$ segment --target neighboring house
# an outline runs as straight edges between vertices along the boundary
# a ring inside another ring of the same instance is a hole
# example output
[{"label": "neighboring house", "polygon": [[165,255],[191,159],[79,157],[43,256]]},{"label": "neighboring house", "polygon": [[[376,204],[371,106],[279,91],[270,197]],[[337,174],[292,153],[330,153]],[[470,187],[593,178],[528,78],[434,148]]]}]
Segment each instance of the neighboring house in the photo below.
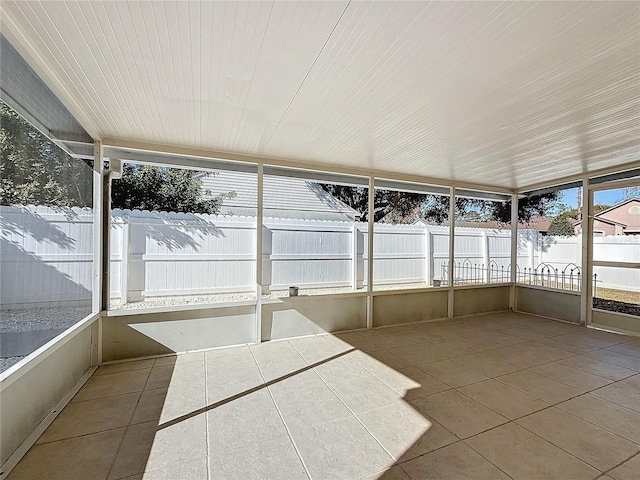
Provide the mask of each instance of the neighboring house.
[{"label": "neighboring house", "polygon": [[[325,191],[317,184],[303,179],[265,175],[263,182],[263,217],[299,219],[306,219],[340,221],[358,221],[360,216],[359,212],[337,199]],[[208,191],[215,196],[231,193],[228,198],[224,199],[221,210],[221,214],[252,216],[256,216],[257,194],[257,174],[251,173],[228,171],[220,171],[212,175],[199,175],[203,190]]]},{"label": "neighboring house", "polygon": [[[615,205],[594,215],[594,224],[593,229],[594,235],[599,236],[632,235],[640,235],[640,199],[636,198],[630,198]],[[580,233],[580,224],[576,223],[574,226],[576,234]]]}]

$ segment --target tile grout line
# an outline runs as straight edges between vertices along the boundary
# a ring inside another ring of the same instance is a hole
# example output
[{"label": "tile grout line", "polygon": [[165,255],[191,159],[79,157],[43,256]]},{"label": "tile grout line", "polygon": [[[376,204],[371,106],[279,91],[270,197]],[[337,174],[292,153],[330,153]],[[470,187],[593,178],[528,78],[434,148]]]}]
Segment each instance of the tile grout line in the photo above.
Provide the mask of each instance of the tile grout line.
[{"label": "tile grout line", "polygon": [[[594,375],[609,381],[610,382],[602,386],[587,390],[579,394],[574,396],[555,403],[552,403],[545,407],[540,409],[518,417],[513,419],[509,419],[509,422],[501,424],[479,433],[475,435],[481,434],[507,424],[510,423],[514,423],[519,426],[526,429],[526,430],[544,440],[552,444],[563,451],[571,455],[570,453],[558,446],[554,444],[548,440],[541,437],[534,432],[532,432],[516,422],[518,420],[523,418],[548,409],[555,407],[560,404],[587,394],[590,394],[595,391],[615,383],[621,382],[628,377],[624,377],[623,379],[616,380],[612,380],[605,377],[601,377],[598,375],[587,372],[583,370],[576,369]],[[636,443],[620,435],[615,432],[612,432],[605,428],[595,424],[587,420],[562,410],[564,412],[569,414],[574,417],[584,421],[598,428],[600,428],[616,436],[632,443],[636,445]],[[535,399],[548,403],[547,401],[522,390],[520,388],[514,387],[497,379],[501,376],[496,376],[489,379],[497,381],[508,387],[513,388],[525,394],[530,396]],[[504,417],[505,416],[497,412],[487,405],[474,399],[465,393],[457,390],[459,387],[452,388],[472,400],[477,402],[487,408]],[[550,361],[542,364],[527,368],[520,367],[520,370],[515,371],[510,373],[516,373],[524,371],[528,371],[533,368],[555,362],[559,360],[554,361]],[[600,398],[606,401],[610,401],[611,403],[635,412],[635,410],[629,408],[612,401],[603,398],[596,395],[596,397]],[[541,374],[538,374],[541,376],[570,387],[577,388],[567,384]],[[606,347],[597,347],[587,353],[589,353],[592,351],[598,350],[602,348],[608,348]],[[565,358],[570,358],[575,356],[584,355],[582,354],[575,354]],[[455,358],[461,358],[459,357],[454,357],[450,359],[455,362]],[[583,460],[579,459],[584,463],[588,463]],[[436,393],[432,395],[434,395],[442,392]],[[461,440],[463,441],[467,439],[467,438]],[[531,342],[537,341],[536,339]],[[431,396],[430,394],[425,397]],[[480,383],[479,381],[474,383]],[[485,353],[483,352],[477,352],[480,353]],[[436,362],[430,362],[433,363],[438,363]]]},{"label": "tile grout line", "polygon": [[[462,439],[464,440],[460,440],[465,446],[473,451],[479,455],[486,461],[492,465],[494,465],[497,469],[503,473],[508,477],[513,480],[515,480],[515,479],[495,463],[486,457],[480,452],[479,452],[466,442],[467,439]],[[511,421],[507,423],[499,426],[508,425],[508,423],[513,423],[513,421]],[[498,428],[498,425],[497,427],[494,428]],[[471,438],[473,437],[468,437]]]},{"label": "tile grout line", "polygon": [[[211,441],[209,433],[209,411],[207,410],[204,412],[205,416],[204,418],[205,422],[205,437],[206,453],[205,457],[206,465],[207,476],[207,480],[211,480],[212,478],[210,455],[211,449]],[[204,401],[205,405],[209,405],[208,394],[208,380],[207,357],[206,352],[203,356],[204,368],[204,375],[203,379],[204,385]]]},{"label": "tile grout line", "polygon": [[[467,438],[458,440],[463,442],[470,448],[471,448],[484,458],[489,462],[494,465],[500,470],[503,471],[499,467],[489,460],[484,457],[480,452],[478,452],[469,445],[464,441],[477,435],[482,434],[499,427],[513,423],[521,428],[523,428],[532,434],[544,441],[554,446],[564,452],[574,457],[581,462],[585,464],[589,465],[598,471],[600,471],[599,469],[585,461],[579,458],[550,441],[542,437],[534,432],[532,432],[525,427],[517,423],[515,421],[538,412],[552,408],[560,404],[570,400],[590,393],[601,388],[611,385],[614,383],[620,382],[624,379],[612,380],[605,377],[600,377],[607,380],[611,380],[610,382],[600,387],[595,388],[581,393],[580,394],[550,405],[541,409],[530,413],[526,415],[521,416],[514,419],[513,420],[509,419],[509,421],[496,426]],[[521,371],[527,371],[531,368],[534,368],[538,366],[556,362],[557,360],[552,360],[543,364],[532,366],[534,367],[525,368],[519,367],[521,368],[515,372],[510,373],[515,373]],[[606,431],[617,436],[618,437],[637,445],[636,443],[629,440],[619,435],[614,432],[609,432],[609,430],[603,428]],[[608,347],[596,347],[586,353],[590,353],[597,350],[608,348]],[[572,386],[562,382],[558,382],[557,380],[541,375],[542,376],[549,379],[570,387]],[[584,352],[579,354],[570,355],[562,358],[569,358],[585,354]],[[574,417],[587,422],[587,423],[592,424],[592,423],[587,420],[581,418],[571,414]],[[444,360],[451,360],[455,362],[455,358],[460,358],[461,356],[453,357],[449,358]],[[521,342],[523,343],[536,342],[542,339],[537,339],[536,340],[532,340],[525,342]],[[460,393],[466,396],[472,400],[477,401],[467,395],[463,392],[458,392]],[[493,411],[489,406],[485,405],[480,402],[477,402]],[[535,396],[531,396],[546,403],[546,401],[539,398]],[[512,388],[515,388],[508,385],[503,382],[499,382]],[[491,379],[498,381],[496,377],[491,377]],[[477,352],[475,353],[484,353],[488,351],[486,350],[485,351]],[[600,426],[593,424],[596,427],[601,428]],[[523,391],[525,394],[530,395],[529,393]],[[639,453],[635,453],[631,458]],[[430,451],[424,455],[431,453]],[[550,337],[542,337],[545,338],[552,338]],[[521,389],[516,388],[518,390],[522,391]],[[436,449],[431,452],[438,450],[440,449]],[[591,373],[586,371],[585,371],[585,373]],[[447,448],[445,446],[440,448]],[[503,348],[502,346],[497,348]],[[594,375],[599,377],[598,375],[593,374]],[[611,402],[617,405],[617,403]],[[556,335],[559,336],[564,336],[562,335]],[[569,353],[574,353],[572,352],[566,352]],[[429,362],[432,363],[437,363],[435,362]],[[457,388],[454,390],[458,391]],[[453,444],[458,443],[457,441]],[[621,343],[626,343],[625,341]],[[554,346],[550,348],[555,348]],[[494,349],[489,349],[489,351]],[[442,393],[441,391],[437,393]],[[453,445],[450,444],[446,446]],[[516,366],[520,366],[517,365],[513,365]],[[621,406],[625,408],[627,407]],[[405,472],[403,468],[403,472]],[[565,412],[570,413],[571,412]],[[565,334],[568,335],[570,334]],[[500,360],[502,359],[497,359]],[[558,359],[561,360],[563,359]],[[510,362],[505,362],[508,363]],[[609,362],[604,362],[607,363]],[[415,367],[418,368],[420,367]],[[583,371],[585,370],[580,370]],[[477,372],[480,373],[482,372]],[[624,377],[627,378],[629,377]],[[605,400],[607,399],[602,399]],[[411,460],[406,460],[409,461]],[[406,462],[401,462],[404,463]],[[398,464],[401,465],[403,464]]]},{"label": "tile grout line", "polygon": [[[627,369],[633,372],[631,375],[615,380],[584,370],[579,367],[568,365],[569,368],[573,368],[582,372],[607,380],[607,384],[582,392],[579,394],[549,405],[541,409],[516,418],[512,420],[510,419],[506,422],[466,438],[458,440],[450,444],[438,448],[414,458],[419,458],[419,457],[461,442],[473,449],[470,445],[466,444],[466,440],[485,433],[492,430],[512,423],[544,441],[554,446],[567,454],[576,458],[581,462],[590,466],[588,462],[579,458],[538,434],[517,423],[520,419],[562,404],[569,401],[594,392],[603,388],[611,386],[614,384],[622,384],[631,388],[636,389],[634,385],[625,384],[624,382],[627,378],[638,375],[638,371],[606,360],[586,358],[590,361]],[[562,360],[591,354],[600,350],[604,350],[615,355],[620,355],[624,360],[624,357],[635,358],[634,356],[607,349],[634,341],[636,339],[631,339],[603,346],[596,346],[583,344],[590,349],[586,352],[578,353],[565,351],[559,346],[547,345],[540,343],[547,339],[556,339],[560,341],[561,337],[569,337],[572,333],[562,333],[562,334],[546,336],[538,339],[524,340],[518,344],[506,345],[498,347],[493,347],[488,349],[447,358],[428,363],[436,363],[442,361],[452,361],[461,365],[466,366],[455,360],[465,356],[477,354],[486,354],[491,357],[511,365],[511,363],[493,356],[489,352],[494,350],[530,343],[539,343],[542,345],[572,354],[556,360],[550,360],[541,364],[525,368],[514,365],[520,369],[509,373],[515,373],[525,371],[530,371],[534,368],[562,361]],[[146,389],[149,383],[150,376],[156,362],[149,368],[143,389],[137,392],[131,392],[115,395],[109,395],[93,399],[83,400],[73,403],[80,403],[110,398],[125,396],[137,393],[138,398],[127,423],[124,427],[113,428],[70,437],[68,438],[77,438],[119,429],[124,428],[125,431],[118,444],[115,455],[108,472],[107,475],[111,474],[115,464],[116,459],[121,449],[128,429],[132,426],[131,422],[140,403],[143,393],[147,391]],[[270,397],[275,406],[296,451],[309,478],[311,477],[297,446],[294,441],[289,428],[270,390],[269,391]],[[327,384],[325,379],[316,374],[332,393],[338,398],[365,429],[390,456],[395,461],[395,459],[361,421],[357,415],[347,406],[331,387]],[[406,346],[434,344],[435,342],[460,341],[464,341],[469,339],[473,332],[468,332],[455,337],[438,339],[433,341],[409,345]],[[560,410],[564,413],[576,418],[619,437],[632,443],[637,446],[639,444],[622,436],[610,431],[606,428],[591,422],[591,421],[577,416],[570,411]],[[355,362],[372,375],[380,382],[393,390],[397,393],[402,394],[394,389],[363,364],[354,358]],[[210,441],[208,427],[205,432],[207,447],[207,477],[211,478],[211,471],[209,459],[209,455]],[[489,379],[495,380],[511,388],[522,391],[523,393],[539,400],[543,400],[520,389],[496,379],[505,375],[501,375],[497,377],[489,377]],[[146,368],[133,368],[135,369],[97,375],[95,376],[101,378],[108,376],[129,372],[144,370]],[[627,407],[616,402],[596,395],[593,395],[601,400],[631,411],[636,412],[634,409]],[[267,383],[261,368],[257,363],[253,350],[249,348],[254,362],[257,366],[263,381],[263,386]],[[491,407],[485,405],[462,392],[457,390],[465,386],[453,387],[443,391],[455,390],[493,411]],[[562,381],[557,380],[541,373],[531,372],[569,387],[577,388]],[[208,392],[206,378],[207,369],[205,360],[205,382],[204,386],[206,403]],[[623,464],[638,455],[637,452],[630,457],[608,471],[612,470]],[[509,328],[495,329],[496,332],[520,327],[507,327]],[[289,342],[290,346],[304,359],[296,347]],[[393,355],[393,352],[383,348],[382,351],[387,352]],[[379,408],[387,408],[394,404],[388,404]],[[477,453],[490,463],[495,465],[478,452]],[[53,443],[59,441],[63,441],[68,439],[62,439],[47,443]],[[404,401],[410,404],[409,401],[399,398],[400,402]],[[422,370],[417,365],[410,365],[420,370]],[[478,382],[473,382],[472,384],[478,383],[487,380],[481,380]],[[541,324],[551,323],[551,321],[547,322],[541,322]],[[432,395],[426,395],[419,398],[424,398]],[[405,463],[414,459],[410,459],[401,463]],[[371,340],[367,337],[361,337],[367,340]],[[532,327],[540,324],[531,324]],[[426,375],[433,377],[426,372]],[[396,465],[403,465],[396,462]],[[601,473],[600,477],[606,474]],[[444,430],[449,430],[443,426]],[[394,348],[403,348],[401,347],[391,347]],[[437,392],[433,395],[443,392]],[[371,410],[377,410],[377,408]]]},{"label": "tile grout line", "polygon": [[[309,470],[309,469],[304,460],[292,434],[278,406],[269,387],[267,385],[266,389],[269,393],[269,397],[273,403],[283,424],[296,453],[302,465],[309,480],[313,480]],[[266,378],[257,360],[251,347],[249,348],[252,358],[258,369],[263,381],[263,385],[267,383]],[[291,346],[302,359],[302,357],[292,344],[288,341],[284,341]]]},{"label": "tile grout line", "polygon": [[[513,423],[521,428],[526,430],[537,437],[547,442],[566,453],[576,458],[582,462],[588,465],[601,472],[601,476],[605,474],[595,466],[580,458],[568,451],[558,445],[557,445],[550,440],[545,438],[533,431],[532,431],[523,425],[517,423],[517,421],[528,416],[556,407],[561,404],[574,399],[585,395],[590,394],[594,391],[605,387],[597,387],[597,388],[590,390],[584,392],[579,395],[574,396],[553,404],[551,404],[544,408],[528,414],[519,417],[508,423]],[[563,412],[572,416],[573,417],[586,422],[594,426],[614,435],[635,445],[638,445],[639,451],[640,453],[640,445],[614,432],[612,432],[605,428],[600,426],[593,423],[588,420],[584,419],[564,410],[560,409]],[[610,402],[616,405],[622,406],[614,402]],[[637,451],[632,457],[638,454]],[[612,385],[610,384],[604,385],[606,386]],[[544,401],[544,400],[538,398],[539,400]],[[485,433],[484,431],[480,433]],[[602,400],[609,401],[604,399]],[[628,410],[635,411],[630,409]],[[508,386],[510,385],[504,384]],[[523,390],[517,389],[521,391]],[[504,383],[505,382],[499,382]]]},{"label": "tile grout line", "polygon": [[[579,461],[591,467],[600,473],[599,475],[593,478],[598,478],[604,474],[604,472],[594,465],[593,465],[585,460],[580,458],[574,454],[557,445],[552,441],[543,437],[535,432],[532,431],[526,427],[515,422],[512,422],[517,426],[525,430],[535,436],[548,443],[552,445],[563,452],[575,458]],[[639,452],[635,452],[637,453],[633,455],[635,455]],[[550,408],[554,406],[548,407]]]},{"label": "tile grout line", "polygon": [[[146,391],[150,391],[162,389],[161,387],[156,389],[135,391],[116,395],[109,395],[107,396],[73,402],[74,405],[80,405],[87,402],[97,401],[105,399],[111,399],[120,397],[124,397],[136,394],[138,395],[138,399],[132,413],[131,417],[126,425],[111,428],[107,428],[93,432],[85,433],[70,437],[66,437],[58,439],[34,444],[34,446],[39,445],[45,445],[75,438],[83,437],[125,428],[125,429],[133,425],[137,425],[149,422],[131,423],[131,421],[139,403],[142,394]],[[58,413],[62,414],[62,411]]]},{"label": "tile grout line", "polygon": [[639,451],[629,457],[613,467],[603,472],[601,476],[608,475],[608,473],[623,465],[631,460],[636,457],[640,457],[640,451]]},{"label": "tile grout line", "polygon": [[[398,463],[397,462],[396,458],[390,453],[378,439],[360,419],[357,415],[327,383],[321,376],[314,372],[320,379],[324,384],[332,393],[345,407],[351,414],[356,420],[366,431],[378,444],[389,457],[390,457],[394,464]],[[364,368],[368,372],[373,375],[366,367],[360,364],[357,360],[353,359],[356,363]],[[377,380],[386,385],[384,382],[374,375]],[[338,419],[327,423],[333,423],[342,419]],[[300,354],[294,345],[291,346]],[[370,475],[368,474],[360,478],[365,478]],[[380,408],[384,408],[391,405],[386,405]],[[392,389],[394,392],[396,391]]]},{"label": "tile grout line", "polygon": [[[517,418],[512,420],[508,418],[508,422],[500,424],[493,428],[479,433],[478,434],[491,430],[500,426],[506,425],[509,423],[513,423],[529,431],[529,430],[515,422],[519,419],[550,408],[554,407],[559,404],[592,392],[599,389],[613,384],[618,382],[623,379],[617,380],[612,380],[608,378],[597,375],[580,369],[576,369],[599,377],[609,381],[608,383],[602,386],[594,388],[595,389],[588,390],[572,397],[570,397],[559,402],[553,403],[548,405],[548,406]],[[534,368],[539,366],[557,362],[558,361],[566,358],[570,358],[579,356],[594,352],[595,351],[605,349],[618,344],[622,343],[626,343],[631,340],[629,340],[622,342],[613,344],[602,347],[601,346],[595,347],[594,346],[585,344],[585,346],[591,348],[586,352],[579,353],[569,352],[556,347],[549,346],[549,348],[555,348],[566,353],[570,353],[573,355],[568,355],[559,359],[555,360],[550,360],[541,364],[526,368],[519,365],[512,364],[517,367],[519,367],[519,370],[509,373],[514,373],[524,371],[530,371],[531,368]],[[486,350],[482,350],[478,352],[462,355],[460,355],[435,361],[436,362],[428,362],[431,363],[436,363],[439,361],[443,361],[450,360],[455,362],[455,358],[459,358],[463,356],[470,355],[477,353],[485,353],[491,356],[489,352],[492,350],[509,347],[513,345],[507,345],[503,347],[498,347]],[[547,338],[553,338],[571,335],[571,333],[562,333],[562,334],[546,336],[541,338],[530,340],[526,340],[515,345],[521,345],[525,343],[534,343],[538,342]],[[527,395],[529,395],[533,398],[537,399],[547,404],[547,401],[539,398],[528,393],[516,387],[513,387],[497,379],[497,377],[491,377],[491,379],[498,381],[503,384],[511,388],[515,388],[520,391]],[[533,432],[529,432],[553,445],[557,448],[568,454],[573,456],[582,462],[590,466],[586,461],[582,460],[556,445]],[[550,380],[555,381],[562,384],[572,388],[576,388],[563,382],[559,382],[559,381],[541,374],[539,375]],[[492,411],[504,417],[504,415],[502,415],[497,412],[490,407],[479,402],[477,402]],[[381,381],[376,375],[359,362],[355,361],[360,364],[364,368]],[[629,440],[619,435],[614,432],[608,432],[615,435],[620,438],[625,439],[623,440],[629,441]],[[421,345],[430,343],[434,342],[425,342],[421,344],[420,343],[416,344],[408,345],[407,346]],[[457,392],[466,396],[472,400],[477,401],[462,392]],[[496,357],[492,357],[498,360],[505,361]],[[597,425],[593,424],[595,426],[599,428],[603,428]],[[574,415],[571,415],[576,418],[581,418]],[[458,391],[456,387],[452,388],[457,391]],[[421,370],[419,367],[414,365],[417,368]],[[602,430],[608,431],[606,428]],[[594,468],[598,469],[592,465],[590,465]],[[467,336],[463,334],[462,337]],[[604,363],[610,363],[605,361],[604,361]],[[509,364],[511,362],[504,362]],[[467,439],[460,439],[463,441]],[[505,328],[500,330],[506,330]],[[402,348],[401,346],[396,348]],[[611,402],[617,405],[617,403]],[[513,328],[518,328],[517,326]],[[616,351],[612,353],[617,353]],[[618,366],[620,365],[612,364]],[[536,373],[535,371],[531,373]],[[441,391],[437,393],[442,393]],[[587,423],[592,423],[587,421]],[[635,443],[636,442],[630,442]],[[496,464],[497,469],[498,468]]]},{"label": "tile grout line", "polygon": [[[119,441],[117,448],[108,470],[105,478],[109,478],[121,450],[124,440],[129,429],[131,425],[132,420],[139,405],[143,392],[144,392],[150,376],[153,364],[149,369],[143,388],[138,394],[138,398],[135,405],[130,414],[129,419],[125,427],[122,436]],[[155,366],[155,360],[154,363]]]}]

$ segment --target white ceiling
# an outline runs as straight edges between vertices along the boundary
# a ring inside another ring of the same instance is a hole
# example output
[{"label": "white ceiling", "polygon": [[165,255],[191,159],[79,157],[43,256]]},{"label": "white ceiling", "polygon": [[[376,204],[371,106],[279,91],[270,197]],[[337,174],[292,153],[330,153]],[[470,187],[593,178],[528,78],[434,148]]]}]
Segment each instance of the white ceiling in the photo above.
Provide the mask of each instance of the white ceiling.
[{"label": "white ceiling", "polygon": [[253,2],[43,2],[2,0],[2,31],[92,136],[212,150],[361,169],[392,172],[512,188],[516,188],[640,160],[640,2]]}]

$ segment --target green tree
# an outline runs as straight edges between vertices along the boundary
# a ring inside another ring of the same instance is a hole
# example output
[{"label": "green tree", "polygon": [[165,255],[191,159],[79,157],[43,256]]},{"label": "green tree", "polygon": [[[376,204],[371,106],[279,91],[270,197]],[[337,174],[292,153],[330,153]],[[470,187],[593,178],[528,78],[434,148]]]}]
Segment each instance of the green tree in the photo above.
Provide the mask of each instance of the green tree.
[{"label": "green tree", "polygon": [[[78,206],[83,207],[92,205],[92,162],[71,157],[5,104],[0,101],[0,205],[29,204],[65,207]],[[224,198],[234,194],[215,196],[203,190],[201,184],[202,172],[171,168],[125,164],[122,178],[112,182],[112,208],[141,209],[196,213],[217,213]]]},{"label": "green tree", "polygon": [[548,230],[548,235],[553,236],[557,236],[566,237],[575,235],[575,231],[572,223],[569,219],[558,216],[552,220]]},{"label": "green tree", "polygon": [[631,186],[633,187],[628,187],[623,189],[623,197],[621,201],[633,198],[640,198],[640,186]]},{"label": "green tree", "polygon": [[234,196],[233,192],[224,195],[214,196],[208,191],[202,191],[201,180],[202,172],[182,169],[161,167],[147,165],[125,164],[121,178],[113,181],[111,194],[112,208],[183,212],[184,213],[207,213],[212,214],[218,212],[224,198]]},{"label": "green tree", "polygon": [[[577,221],[581,219],[581,215],[582,209],[580,208],[567,209],[556,217],[559,219],[573,220]],[[612,207],[611,205],[605,204],[595,204],[593,207],[593,213],[597,214]]]},{"label": "green tree", "polygon": [[15,204],[25,204],[60,206],[92,206],[92,168],[84,161],[71,157],[6,105],[0,101],[0,204],[6,205]]},{"label": "green tree", "polygon": [[[449,197],[445,196],[376,189],[374,195],[374,221],[378,222],[383,219],[401,223],[410,223],[419,218],[434,223],[442,223],[449,218]],[[510,222],[511,210],[511,202],[497,202],[478,199],[457,197],[455,208],[457,219],[473,218],[487,220],[495,220],[505,224]],[[522,198],[518,203],[518,215],[519,221],[526,224],[536,215],[544,216],[557,207],[561,197],[560,192],[551,192],[546,194]],[[323,189],[359,212],[363,220],[368,220],[368,189],[363,187],[354,187],[330,184],[319,184]]]}]

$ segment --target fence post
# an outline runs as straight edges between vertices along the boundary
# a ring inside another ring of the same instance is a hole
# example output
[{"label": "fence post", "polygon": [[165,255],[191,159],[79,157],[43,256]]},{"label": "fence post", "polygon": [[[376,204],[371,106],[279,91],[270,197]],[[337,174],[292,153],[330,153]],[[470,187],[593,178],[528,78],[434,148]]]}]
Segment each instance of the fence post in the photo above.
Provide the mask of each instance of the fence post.
[{"label": "fence post", "polygon": [[355,223],[352,227],[352,288],[355,290],[363,288],[364,284],[364,236]]},{"label": "fence post", "polygon": [[272,277],[272,263],[271,256],[272,254],[273,234],[272,230],[263,225],[262,228],[262,280],[261,284],[262,288],[262,295],[268,295],[270,292],[270,288]]},{"label": "fence post", "polygon": [[147,247],[146,243],[148,232],[150,228],[149,220],[145,220],[143,212],[130,211],[128,219],[129,221],[129,250],[128,255],[127,278],[128,301],[143,301],[143,293],[146,287],[146,263],[144,256]]},{"label": "fence post", "polygon": [[124,217],[122,225],[122,236],[121,255],[120,278],[120,301],[122,305],[126,304],[129,299],[129,294],[128,290],[129,286],[128,278],[129,270],[129,241],[130,237],[129,230],[129,223],[130,217]]},{"label": "fence post", "polygon": [[[582,268],[582,252],[581,248],[575,248],[576,258],[576,259],[575,263]],[[576,244],[577,245],[581,245],[582,243],[582,233],[581,233],[577,235]]]},{"label": "fence post", "polygon": [[[535,268],[535,246],[537,242],[537,232],[531,232],[528,236],[529,241],[528,250],[528,268],[531,269]],[[535,239],[534,237],[535,234]]]},{"label": "fence post", "polygon": [[484,230],[481,234],[482,244],[482,263],[483,261],[482,273],[483,283],[489,283],[489,274],[488,276],[490,254],[489,249],[489,242],[487,233]]},{"label": "fence post", "polygon": [[432,242],[431,233],[427,227],[425,230],[425,282],[427,286],[431,285],[432,281],[432,262],[433,264],[432,255]]}]

